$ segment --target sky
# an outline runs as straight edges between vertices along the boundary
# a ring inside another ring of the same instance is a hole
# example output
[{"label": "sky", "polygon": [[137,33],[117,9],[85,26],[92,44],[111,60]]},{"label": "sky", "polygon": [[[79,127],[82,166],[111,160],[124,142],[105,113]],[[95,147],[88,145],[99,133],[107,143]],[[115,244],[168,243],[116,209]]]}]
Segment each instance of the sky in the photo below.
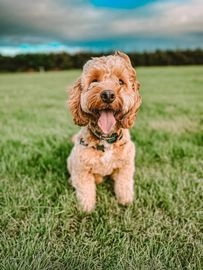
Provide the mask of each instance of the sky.
[{"label": "sky", "polygon": [[0,54],[7,55],[14,55],[20,53],[51,52],[58,52],[65,51],[70,53],[74,53],[80,51],[92,51],[103,52],[115,50],[121,50],[126,52],[135,51],[141,52],[146,51],[153,51],[157,49],[190,49],[203,48],[203,0],[99,0],[0,0]]}]

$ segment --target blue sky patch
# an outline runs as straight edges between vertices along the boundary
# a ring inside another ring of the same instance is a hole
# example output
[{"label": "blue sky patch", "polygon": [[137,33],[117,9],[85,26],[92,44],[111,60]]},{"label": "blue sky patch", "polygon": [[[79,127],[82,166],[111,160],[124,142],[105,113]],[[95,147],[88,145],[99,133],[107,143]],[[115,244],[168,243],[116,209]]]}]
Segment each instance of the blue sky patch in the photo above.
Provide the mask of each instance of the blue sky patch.
[{"label": "blue sky patch", "polygon": [[120,9],[133,9],[138,7],[143,6],[149,3],[153,2],[155,1],[147,0],[111,0],[113,1],[107,0],[91,0],[91,2],[94,6],[99,7],[111,8]]}]

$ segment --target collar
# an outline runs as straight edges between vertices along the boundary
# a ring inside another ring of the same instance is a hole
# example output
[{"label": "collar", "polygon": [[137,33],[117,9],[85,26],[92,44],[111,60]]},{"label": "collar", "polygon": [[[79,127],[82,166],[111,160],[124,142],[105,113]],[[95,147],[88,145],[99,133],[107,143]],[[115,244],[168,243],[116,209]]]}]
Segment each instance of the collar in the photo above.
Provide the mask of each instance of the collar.
[{"label": "collar", "polygon": [[119,133],[117,133],[115,132],[109,135],[106,135],[100,132],[94,128],[90,125],[88,127],[91,132],[95,137],[101,141],[103,141],[101,140],[108,142],[106,143],[112,144],[114,143],[118,140],[122,139],[123,135],[122,131],[121,129]]},{"label": "collar", "polygon": [[[99,143],[95,145],[92,145],[92,146],[87,143],[84,138],[80,138],[79,143],[80,144],[86,147],[90,147],[99,151],[105,152],[106,147],[105,146],[105,142],[109,143],[107,144],[112,144],[119,140],[121,140],[123,136],[123,133],[121,129],[119,133],[117,133],[115,132],[109,135],[105,135],[101,133],[95,129],[90,126],[88,128],[91,133],[98,139],[99,139]],[[103,140],[103,144],[102,142]]]}]

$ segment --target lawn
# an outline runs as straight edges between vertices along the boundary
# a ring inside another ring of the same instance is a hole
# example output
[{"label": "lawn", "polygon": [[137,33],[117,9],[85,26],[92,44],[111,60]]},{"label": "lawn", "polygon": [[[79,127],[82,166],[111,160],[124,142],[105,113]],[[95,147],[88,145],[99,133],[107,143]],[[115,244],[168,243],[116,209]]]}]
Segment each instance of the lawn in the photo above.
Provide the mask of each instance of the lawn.
[{"label": "lawn", "polygon": [[114,195],[111,181],[107,181],[97,187],[97,207],[92,214],[83,214],[78,207],[74,190],[67,181],[66,159],[72,147],[71,136],[79,129],[73,123],[66,109],[66,89],[79,76],[80,71],[51,72],[47,73],[0,74],[0,189],[1,193],[0,248],[0,269],[21,270],[51,269],[55,270],[96,269],[110,270],[141,269],[203,269],[202,246],[203,235],[201,231],[203,203],[203,102],[203,66],[195,67],[162,67],[137,69],[138,78],[142,85],[141,91],[143,102],[136,124],[131,133],[137,148],[135,184],[135,202],[130,206],[125,208],[118,205]]}]

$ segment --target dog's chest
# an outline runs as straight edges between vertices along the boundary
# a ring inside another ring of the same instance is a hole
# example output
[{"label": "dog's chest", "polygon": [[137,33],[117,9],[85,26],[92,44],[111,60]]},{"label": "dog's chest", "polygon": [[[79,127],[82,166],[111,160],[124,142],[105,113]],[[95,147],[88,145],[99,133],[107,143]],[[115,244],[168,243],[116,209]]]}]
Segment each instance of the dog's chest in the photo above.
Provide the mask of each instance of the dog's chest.
[{"label": "dog's chest", "polygon": [[105,142],[102,143],[103,147],[104,151],[103,149],[100,159],[99,160],[105,167],[108,163],[109,165],[113,163],[114,163],[116,159],[115,152],[113,144],[109,144]]},{"label": "dog's chest", "polygon": [[103,155],[100,160],[101,160],[102,163],[106,165],[107,164],[113,161],[113,150],[111,149],[109,150],[108,150],[103,153]]},{"label": "dog's chest", "polygon": [[104,176],[112,174],[113,171],[117,168],[121,167],[123,163],[123,161],[119,156],[115,155],[115,150],[114,152],[113,147],[108,148],[110,149],[105,149],[105,151],[101,153],[99,157],[95,158],[94,163],[92,167],[93,173],[99,174]]}]

